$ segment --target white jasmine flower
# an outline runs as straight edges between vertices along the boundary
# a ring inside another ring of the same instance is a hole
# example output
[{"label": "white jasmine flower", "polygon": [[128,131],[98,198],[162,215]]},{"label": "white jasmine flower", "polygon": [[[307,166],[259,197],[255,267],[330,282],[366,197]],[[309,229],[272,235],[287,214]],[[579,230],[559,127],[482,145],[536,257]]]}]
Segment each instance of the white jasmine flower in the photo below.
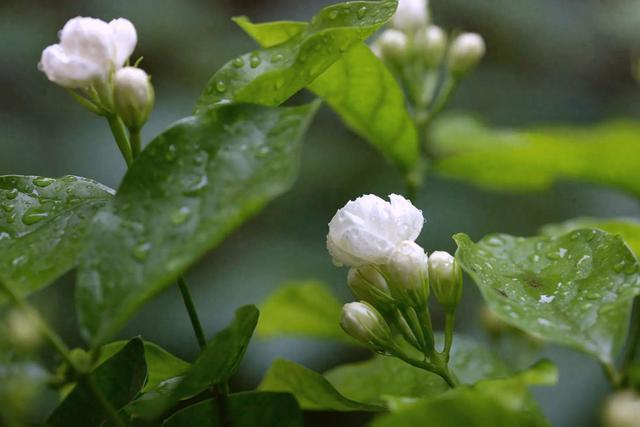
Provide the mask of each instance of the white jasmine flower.
[{"label": "white jasmine flower", "polygon": [[447,44],[447,36],[443,30],[439,27],[431,24],[430,26],[416,33],[413,44],[413,50],[418,57],[423,59],[427,66],[434,67],[438,65],[444,56]]},{"label": "white jasmine flower", "polygon": [[428,258],[423,248],[412,241],[403,241],[392,253],[386,269],[389,273],[392,284],[396,289],[416,291],[417,290],[422,291],[424,287],[428,284]]},{"label": "white jasmine flower", "polygon": [[427,0],[399,0],[398,6],[396,12],[391,21],[391,25],[395,28],[406,31],[414,31],[426,26],[429,22],[428,4]]},{"label": "white jasmine flower", "polygon": [[97,81],[106,80],[111,72],[121,67],[132,53],[137,41],[137,35],[133,24],[124,18],[120,18],[107,23],[99,19],[81,17],[77,17],[68,21],[60,32],[60,43],[49,46],[43,51],[39,67],[51,81],[68,88],[81,88],[86,87]]},{"label": "white jasmine flower", "polygon": [[337,266],[345,265],[353,267],[357,267],[368,264],[380,265],[386,264],[398,244],[403,241],[414,241],[420,233],[424,222],[422,212],[413,206],[410,201],[401,196],[392,194],[389,203],[374,195],[365,195],[358,198],[354,201],[350,201],[336,213],[329,224],[329,232],[327,236],[327,248]]},{"label": "white jasmine flower", "polygon": [[388,325],[380,313],[374,308],[368,304],[359,302],[352,302],[343,306],[340,324],[344,331],[356,339],[364,343],[371,344],[377,347],[384,347],[391,339],[391,333]]},{"label": "white jasmine flower", "polygon": [[449,55],[449,62],[448,66],[452,74],[459,76],[468,73],[480,60],[484,55],[486,49],[484,39],[478,33],[463,33],[454,39],[451,45]]},{"label": "white jasmine flower", "polygon": [[393,301],[391,297],[389,288],[385,278],[382,275],[374,266],[366,265],[358,268],[352,268],[349,270],[347,282],[350,289],[357,299],[365,301],[382,310],[390,306]]},{"label": "white jasmine flower", "polygon": [[151,111],[154,101],[154,91],[147,74],[144,70],[133,67],[124,67],[117,71],[114,78],[114,98],[116,109],[127,126],[131,129],[138,129],[142,127],[146,121]]},{"label": "white jasmine flower", "polygon": [[407,35],[401,31],[393,29],[388,29],[383,32],[375,42],[376,48],[379,52],[378,56],[382,59],[400,63],[408,56],[408,49],[409,45]]},{"label": "white jasmine flower", "polygon": [[434,295],[440,304],[444,305],[446,309],[453,310],[459,304],[462,294],[462,272],[454,257],[448,253],[443,251],[435,251],[430,255],[428,260],[429,282]]}]

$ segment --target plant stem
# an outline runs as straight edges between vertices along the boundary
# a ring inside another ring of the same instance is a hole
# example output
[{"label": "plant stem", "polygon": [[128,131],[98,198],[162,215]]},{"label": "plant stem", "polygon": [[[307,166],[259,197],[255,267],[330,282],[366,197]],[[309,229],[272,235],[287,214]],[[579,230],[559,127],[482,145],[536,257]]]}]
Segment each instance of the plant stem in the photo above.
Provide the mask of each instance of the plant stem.
[{"label": "plant stem", "polygon": [[634,300],[632,312],[631,323],[629,334],[629,338],[623,362],[623,370],[622,368],[625,384],[628,379],[629,369],[635,360],[640,346],[640,297],[636,297]]},{"label": "plant stem", "polygon": [[178,277],[178,283],[179,287],[185,306],[188,312],[191,323],[197,340],[201,350],[204,350],[206,346],[206,340],[201,323],[198,316],[196,309],[186,282],[183,277]]},{"label": "plant stem", "polygon": [[130,142],[133,160],[134,158],[135,160],[140,153],[142,149],[140,133],[140,129],[130,129],[129,131],[130,138]]},{"label": "plant stem", "polygon": [[425,340],[426,346],[425,351],[425,355],[431,358],[435,353],[435,343],[432,324],[430,314],[428,307],[425,304],[425,307],[417,310],[418,315],[420,322],[420,326]]},{"label": "plant stem", "polygon": [[122,121],[117,115],[108,115],[107,118],[111,131],[128,167],[132,166],[133,160],[133,155],[131,146],[127,134],[124,123]]},{"label": "plant stem", "polygon": [[110,403],[96,386],[90,373],[79,367],[77,365],[71,356],[68,348],[62,340],[39,313],[35,309],[3,282],[0,281],[0,288],[8,297],[14,306],[23,311],[32,319],[44,337],[48,340],[51,345],[60,355],[77,376],[78,380],[101,407],[112,425],[119,427],[126,427],[126,426]]},{"label": "plant stem", "polygon": [[450,353],[453,341],[454,330],[455,322],[455,311],[451,312],[445,312],[445,332],[443,354],[446,362],[448,363],[450,357]]},{"label": "plant stem", "polygon": [[623,380],[622,376],[615,366],[612,362],[604,363],[606,362],[600,362],[601,366],[611,385],[614,389],[618,389],[622,387],[622,380]]},{"label": "plant stem", "polygon": [[417,360],[410,357],[401,350],[397,348],[395,349],[390,349],[390,354],[404,361],[404,362],[421,369],[434,373],[442,378],[451,388],[455,388],[459,384],[456,378],[451,373],[445,365],[439,365],[425,360],[423,361]]}]

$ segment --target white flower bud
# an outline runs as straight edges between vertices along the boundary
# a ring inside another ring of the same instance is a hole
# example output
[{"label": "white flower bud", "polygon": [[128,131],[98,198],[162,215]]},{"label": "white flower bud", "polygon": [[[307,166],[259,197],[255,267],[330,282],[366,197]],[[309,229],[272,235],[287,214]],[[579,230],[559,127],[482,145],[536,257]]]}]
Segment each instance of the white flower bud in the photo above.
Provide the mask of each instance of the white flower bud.
[{"label": "white flower bud", "polygon": [[454,39],[451,45],[449,53],[449,61],[448,68],[454,76],[461,76],[472,70],[484,55],[486,49],[484,40],[478,33],[462,33]]},{"label": "white flower bud", "polygon": [[409,43],[406,34],[398,30],[389,29],[384,31],[376,41],[375,44],[375,48],[379,53],[380,58],[391,63],[399,64],[405,61],[408,56]]},{"label": "white flower bud", "polygon": [[128,128],[136,130],[140,129],[147,120],[154,104],[154,91],[147,74],[144,70],[133,67],[125,67],[116,72],[114,80],[114,99],[116,110],[121,117]]},{"label": "white flower bud", "polygon": [[429,257],[428,263],[429,279],[429,283],[434,295],[440,304],[444,305],[446,310],[454,310],[459,303],[462,295],[462,282],[463,278],[461,269],[453,256],[446,252],[442,251],[435,251]]},{"label": "white flower bud", "polygon": [[630,389],[625,391],[617,392],[607,399],[603,411],[603,427],[637,427],[640,420],[640,395]]},{"label": "white flower bud", "polygon": [[352,302],[343,306],[340,324],[344,331],[352,337],[377,349],[384,349],[391,341],[391,332],[389,327],[381,314],[373,307],[366,303],[360,302]]},{"label": "white flower bud", "polygon": [[137,41],[136,31],[130,21],[120,18],[107,23],[99,19],[81,17],[77,17],[68,21],[60,32],[60,43],[49,46],[43,51],[39,67],[47,76],[49,80],[67,88],[82,88],[87,87],[98,81],[106,81],[111,72],[121,67],[131,54]]},{"label": "white flower bud", "polygon": [[23,350],[28,351],[32,350],[38,347],[41,342],[41,335],[37,325],[33,318],[23,311],[18,309],[12,309],[7,316],[7,330],[12,343],[17,347]]},{"label": "white flower bud", "polygon": [[392,254],[388,264],[384,267],[388,275],[390,283],[389,284],[392,295],[397,299],[412,306],[420,307],[426,304],[429,293],[428,272],[428,258],[422,247],[411,241],[404,241],[398,245]]},{"label": "white flower bud", "polygon": [[399,195],[391,194],[388,202],[374,195],[361,196],[354,201],[350,201],[336,213],[329,224],[329,232],[327,236],[327,248],[337,266],[345,265],[353,267],[357,267],[369,264],[378,265],[386,264],[391,254],[399,243],[406,240],[412,241],[416,239],[422,228],[424,221],[421,211],[414,207],[410,201]]},{"label": "white flower bud", "polygon": [[391,21],[392,27],[405,31],[412,31],[417,30],[428,25],[429,21],[428,3],[427,0],[399,0],[398,6],[396,12]]},{"label": "white flower bud", "polygon": [[443,30],[437,26],[432,25],[418,32],[414,38],[413,49],[415,55],[423,60],[427,67],[432,68],[438,66],[444,56],[447,44],[447,36]]},{"label": "white flower bud", "polygon": [[348,275],[348,285],[355,297],[359,300],[364,301],[383,311],[389,308],[393,303],[388,285],[385,279],[379,271],[373,266],[368,265],[357,268],[350,268]]}]

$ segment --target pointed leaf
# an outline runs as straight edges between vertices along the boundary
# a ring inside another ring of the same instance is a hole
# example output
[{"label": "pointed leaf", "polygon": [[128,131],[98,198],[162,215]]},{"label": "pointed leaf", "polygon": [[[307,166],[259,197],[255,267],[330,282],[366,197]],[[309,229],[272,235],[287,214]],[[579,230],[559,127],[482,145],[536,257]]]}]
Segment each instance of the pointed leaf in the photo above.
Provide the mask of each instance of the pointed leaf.
[{"label": "pointed leaf", "polygon": [[[114,191],[89,179],[72,176],[67,176],[57,179],[28,176],[0,176],[0,280],[4,281],[18,294],[25,296],[50,284],[57,278],[74,267],[85,244],[85,233],[95,213],[111,200]],[[0,293],[0,303],[5,302],[5,296]]]},{"label": "pointed leaf", "polygon": [[249,426],[272,427],[302,427],[303,423],[302,415],[296,401],[292,395],[287,393],[263,392],[246,392],[232,394],[222,401],[207,400],[186,408],[169,417],[162,425],[168,427],[242,427]]},{"label": "pointed leaf", "polygon": [[633,298],[640,293],[640,277],[637,260],[619,236],[613,236],[601,230],[577,230],[560,236],[523,238],[506,235],[491,235],[474,244],[464,233],[453,236],[458,245],[456,257],[465,271],[473,278],[490,307],[502,320],[527,332],[587,352],[605,363],[610,364],[624,342],[627,332]]},{"label": "pointed leaf", "polygon": [[267,48],[279,45],[290,40],[296,36],[307,30],[309,24],[305,22],[293,21],[278,21],[262,23],[252,23],[249,18],[245,16],[240,16],[231,19],[250,36],[259,43],[261,47]]},{"label": "pointed leaf", "polygon": [[[147,372],[144,356],[144,347],[141,339],[135,337],[121,350],[97,368],[91,374],[96,387],[109,403],[117,410],[121,408],[134,398],[143,387]],[[101,411],[100,406],[86,390],[85,386],[77,385],[73,390],[55,410],[48,419],[47,424],[54,427],[85,426],[100,426],[106,415]]]},{"label": "pointed leaf", "polygon": [[321,74],[353,46],[363,41],[389,20],[394,14],[397,4],[396,0],[373,1],[357,1],[325,7],[315,16],[306,30],[283,44],[245,54],[231,61],[221,68],[211,79],[197,103],[196,111],[201,111],[216,103],[247,102],[268,105],[279,105],[306,86]]},{"label": "pointed leaf", "polygon": [[301,138],[317,108],[317,103],[301,107],[273,108],[244,105],[222,106],[180,121],[151,142],[129,170],[112,204],[94,218],[89,237],[94,243],[83,259],[79,272],[76,302],[83,333],[95,345],[101,344],[119,330],[127,320],[144,302],[175,281],[180,274],[245,220],[257,212],[269,201],[287,190],[292,184],[297,173]]}]

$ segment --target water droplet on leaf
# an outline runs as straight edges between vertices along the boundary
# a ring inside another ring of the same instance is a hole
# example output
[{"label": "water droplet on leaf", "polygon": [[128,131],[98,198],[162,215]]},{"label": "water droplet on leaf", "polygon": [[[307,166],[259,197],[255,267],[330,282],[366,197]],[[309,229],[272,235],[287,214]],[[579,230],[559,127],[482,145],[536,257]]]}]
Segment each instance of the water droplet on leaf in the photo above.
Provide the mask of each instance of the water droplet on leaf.
[{"label": "water droplet on leaf", "polygon": [[37,207],[32,207],[27,210],[22,217],[22,222],[26,225],[32,225],[37,223],[49,217],[49,212]]}]

